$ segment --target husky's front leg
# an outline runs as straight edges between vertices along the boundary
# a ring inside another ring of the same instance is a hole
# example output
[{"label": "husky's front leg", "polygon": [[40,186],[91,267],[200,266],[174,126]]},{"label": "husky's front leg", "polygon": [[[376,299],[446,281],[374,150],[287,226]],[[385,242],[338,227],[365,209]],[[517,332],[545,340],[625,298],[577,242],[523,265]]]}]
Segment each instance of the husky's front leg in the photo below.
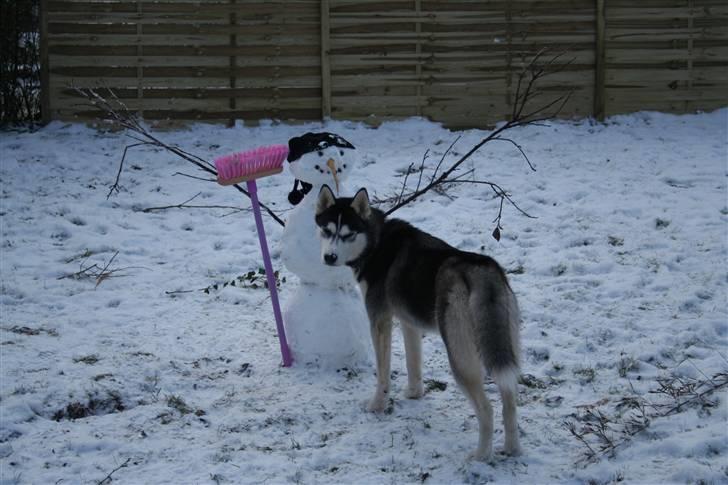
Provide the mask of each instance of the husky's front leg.
[{"label": "husky's front leg", "polygon": [[405,392],[405,396],[409,399],[418,399],[424,395],[424,388],[422,378],[422,333],[418,328],[402,323],[401,328],[404,340],[408,378],[408,388]]},{"label": "husky's front leg", "polygon": [[385,410],[388,404],[390,381],[391,347],[392,320],[390,316],[381,316],[371,320],[371,334],[376,357],[377,377],[377,387],[374,395],[367,406],[367,410],[371,412],[381,412]]}]

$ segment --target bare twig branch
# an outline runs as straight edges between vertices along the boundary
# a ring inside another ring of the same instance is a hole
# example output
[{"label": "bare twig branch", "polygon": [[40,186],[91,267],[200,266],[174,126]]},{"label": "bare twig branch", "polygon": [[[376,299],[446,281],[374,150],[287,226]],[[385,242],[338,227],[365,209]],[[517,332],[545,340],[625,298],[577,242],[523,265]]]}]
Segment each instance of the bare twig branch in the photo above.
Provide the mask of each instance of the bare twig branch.
[{"label": "bare twig branch", "polygon": [[[102,110],[112,122],[129,131],[128,136],[140,143],[144,143],[164,149],[193,164],[202,170],[217,177],[217,173],[213,164],[196,155],[191,154],[179,147],[167,144],[148,131],[134,114],[130,112],[126,106],[115,94],[112,89],[107,89],[113,99],[113,103],[99,94],[96,90],[89,88],[83,88],[73,87],[76,91],[88,100],[92,106]],[[284,221],[265,204],[259,204],[276,222],[285,227]],[[250,193],[238,184],[232,185],[240,192],[250,198]]]},{"label": "bare twig branch", "polygon": [[516,143],[513,139],[502,137],[497,137],[492,140],[497,141],[503,141],[508,142],[515,146],[520,152],[532,171],[537,171],[533,165],[520,144]]},{"label": "bare twig branch", "polygon": [[450,152],[454,146],[460,139],[463,136],[459,134],[443,154],[434,170],[432,175],[431,177],[431,181],[435,180],[437,176],[437,174],[445,159]]},{"label": "bare twig branch", "polygon": [[96,279],[95,287],[98,287],[100,283],[112,275],[112,271],[108,271],[108,269],[120,251],[117,250],[108,262],[100,272]]},{"label": "bare twig branch", "polygon": [[512,198],[510,194],[503,189],[497,184],[488,181],[474,180],[453,180],[447,183],[461,183],[476,184],[487,185],[492,187],[498,197],[505,199],[516,209],[523,215],[527,217],[533,219],[538,218],[530,214],[518,206]]},{"label": "bare twig branch", "polygon": [[658,387],[648,392],[668,399],[668,403],[653,403],[638,395],[624,397],[616,405],[613,413],[609,413],[598,408],[601,404],[583,406],[581,411],[562,424],[585,448],[583,461],[592,462],[596,461],[603,455],[613,457],[618,448],[625,446],[638,434],[648,429],[654,419],[668,417],[683,411],[685,407],[699,405],[704,409],[716,406],[717,402],[705,398],[728,386],[728,372],[722,371],[709,378],[699,369],[706,379],[685,378],[674,373],[670,376],[657,379]]},{"label": "bare twig branch", "polygon": [[193,175],[180,172],[177,172],[173,174],[173,176],[177,176],[177,175],[195,179],[202,181],[209,182],[216,182],[216,179],[212,179],[201,177],[195,176]]},{"label": "bare twig branch", "polygon": [[410,164],[407,168],[403,181],[400,193],[398,197],[397,198],[398,201],[401,201],[402,197],[407,186],[407,181],[413,167],[414,163],[410,163]]},{"label": "bare twig branch", "polygon": [[398,195],[372,200],[376,204],[393,204],[384,211],[386,215],[390,215],[399,209],[415,201],[431,190],[447,196],[446,187],[453,183],[472,183],[489,185],[500,199],[499,211],[494,221],[497,227],[493,234],[498,240],[500,233],[503,208],[506,201],[521,213],[529,217],[533,217],[516,205],[510,195],[496,184],[482,180],[464,180],[472,171],[460,172],[461,165],[486,144],[492,141],[504,141],[512,144],[521,154],[531,170],[535,171],[535,167],[520,144],[510,137],[503,136],[504,132],[516,127],[540,123],[553,118],[559,114],[570,97],[570,93],[561,95],[530,110],[533,100],[543,94],[536,86],[541,79],[550,74],[566,68],[571,61],[564,65],[556,66],[557,61],[563,56],[564,52],[558,54],[545,62],[541,61],[547,49],[543,48],[536,53],[518,74],[516,85],[516,92],[510,119],[498,127],[450,165],[441,171],[445,159],[460,138],[456,138],[444,154],[430,175],[427,184],[422,185],[427,151],[420,166],[420,172],[416,186],[412,190],[408,188],[408,176],[415,163],[410,164]]},{"label": "bare twig branch", "polygon": [[196,195],[179,204],[156,207],[149,207],[141,210],[142,212],[147,213],[172,209],[229,209],[234,211],[234,213],[251,210],[244,208],[231,206],[215,205],[190,205],[189,203],[200,195],[202,194],[199,191]]},{"label": "bare twig branch", "polygon": [[[73,279],[77,280],[88,279],[92,279],[96,282],[95,287],[98,287],[100,283],[112,277],[123,277],[128,275],[120,274],[120,272],[131,269],[149,269],[141,266],[131,266],[116,268],[111,268],[111,265],[119,253],[117,250],[103,268],[96,264],[86,265],[86,262],[91,255],[87,250],[83,256],[85,256],[79,266],[79,271],[67,274],[57,277],[58,280],[67,279]],[[66,262],[71,262],[79,258],[72,258]]]},{"label": "bare twig branch", "polygon": [[123,154],[121,159],[116,177],[114,182],[110,188],[106,198],[109,199],[113,192],[119,192],[119,183],[124,164],[128,150],[131,148],[150,144],[142,141],[141,142],[129,145],[124,148]]}]

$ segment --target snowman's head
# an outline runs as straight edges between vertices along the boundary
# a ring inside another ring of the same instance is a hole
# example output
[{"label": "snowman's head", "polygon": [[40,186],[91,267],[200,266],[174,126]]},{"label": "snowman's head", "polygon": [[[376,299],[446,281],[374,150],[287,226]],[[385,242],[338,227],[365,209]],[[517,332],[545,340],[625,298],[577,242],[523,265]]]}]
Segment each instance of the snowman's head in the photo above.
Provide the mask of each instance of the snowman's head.
[{"label": "snowman's head", "polygon": [[323,132],[321,133],[307,133],[299,137],[295,137],[289,140],[289,151],[288,160],[290,170],[298,180],[315,187],[319,187],[325,184],[335,188],[348,177],[356,162],[356,154],[355,147],[342,137],[331,133]]}]

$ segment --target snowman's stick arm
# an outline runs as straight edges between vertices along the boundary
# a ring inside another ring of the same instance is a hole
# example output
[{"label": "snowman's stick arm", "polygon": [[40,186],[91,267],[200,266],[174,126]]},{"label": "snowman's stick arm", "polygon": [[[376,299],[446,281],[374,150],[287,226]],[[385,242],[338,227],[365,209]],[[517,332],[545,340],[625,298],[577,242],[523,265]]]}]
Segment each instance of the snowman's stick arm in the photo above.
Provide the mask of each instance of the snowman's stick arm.
[{"label": "snowman's stick arm", "polygon": [[[112,100],[105,98],[92,88],[83,88],[73,87],[77,92],[87,99],[94,107],[102,110],[106,115],[108,120],[127,130],[127,136],[139,142],[125,148],[116,179],[107,197],[108,198],[114,191],[118,191],[119,181],[123,167],[124,159],[128,148],[141,145],[150,145],[162,148],[197,166],[201,169],[217,177],[217,173],[212,164],[199,156],[187,152],[176,146],[169,145],[150,133],[134,113],[130,112],[126,106],[115,94],[111,89],[106,88],[109,92]],[[260,203],[260,207],[266,211],[276,222],[285,228],[285,222],[279,217],[265,204]],[[234,187],[251,199],[250,193],[239,185],[235,183]]]}]

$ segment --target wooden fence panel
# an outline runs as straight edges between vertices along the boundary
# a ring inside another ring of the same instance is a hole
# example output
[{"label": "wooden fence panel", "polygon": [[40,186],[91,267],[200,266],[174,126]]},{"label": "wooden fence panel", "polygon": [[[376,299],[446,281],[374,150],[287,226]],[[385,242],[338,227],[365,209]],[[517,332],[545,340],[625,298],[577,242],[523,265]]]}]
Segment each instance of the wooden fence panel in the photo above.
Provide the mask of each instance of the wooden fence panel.
[{"label": "wooden fence panel", "polygon": [[298,119],[315,119],[320,117],[321,95],[320,64],[319,2],[314,0],[279,1],[224,0],[176,1],[90,0],[86,1],[48,1],[50,86],[53,118],[91,117],[94,113],[71,87],[111,88],[130,109],[138,111],[147,119],[223,120],[273,118]]},{"label": "wooden fence panel", "polygon": [[607,0],[606,5],[606,114],[626,113],[644,109],[673,112],[691,112],[697,109],[708,110],[728,105],[728,6],[723,0],[675,0],[645,3],[622,0]]},{"label": "wooden fence panel", "polygon": [[162,0],[42,0],[44,94],[51,118],[82,119],[98,116],[72,88],[77,87],[110,88],[130,108],[148,119],[219,120],[275,118],[306,120],[327,117],[372,121],[421,115],[454,127],[488,126],[508,117],[516,100],[517,73],[542,49],[548,49],[547,57],[565,51],[553,66],[559,71],[541,81],[542,103],[567,92],[573,93],[561,114],[568,117],[600,116],[646,109],[683,112],[728,106],[728,5],[722,0]]}]

